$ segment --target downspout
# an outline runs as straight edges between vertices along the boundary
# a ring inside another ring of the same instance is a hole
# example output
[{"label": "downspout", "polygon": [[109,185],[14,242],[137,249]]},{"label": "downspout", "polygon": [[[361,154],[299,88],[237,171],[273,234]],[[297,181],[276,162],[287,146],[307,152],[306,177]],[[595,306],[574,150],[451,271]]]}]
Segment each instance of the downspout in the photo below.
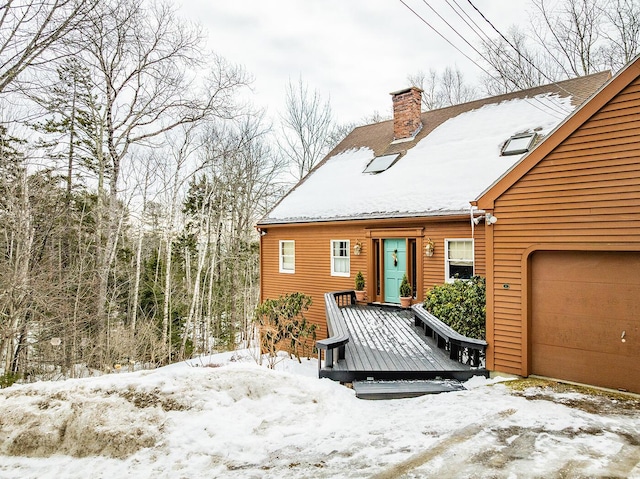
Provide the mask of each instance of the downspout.
[{"label": "downspout", "polygon": [[478,208],[473,205],[471,205],[470,208],[470,220],[472,232],[472,239],[475,238],[475,229],[474,214],[473,216],[474,209],[476,209]]},{"label": "downspout", "polygon": [[257,225],[256,227],[259,237],[259,301],[260,305],[264,300],[263,287],[263,237],[267,232]]},{"label": "downspout", "polygon": [[[495,295],[494,280],[494,253],[493,249],[494,233],[494,228],[490,223],[486,221],[487,216],[485,216],[485,243],[486,273],[486,334],[485,339],[487,342],[487,349],[485,355],[485,368],[490,371],[495,370],[494,329],[494,299]],[[474,224],[473,217],[473,213],[474,207],[477,211],[477,203],[475,200],[471,205],[472,225]],[[486,214],[493,214],[493,207],[490,209],[480,210]]]}]

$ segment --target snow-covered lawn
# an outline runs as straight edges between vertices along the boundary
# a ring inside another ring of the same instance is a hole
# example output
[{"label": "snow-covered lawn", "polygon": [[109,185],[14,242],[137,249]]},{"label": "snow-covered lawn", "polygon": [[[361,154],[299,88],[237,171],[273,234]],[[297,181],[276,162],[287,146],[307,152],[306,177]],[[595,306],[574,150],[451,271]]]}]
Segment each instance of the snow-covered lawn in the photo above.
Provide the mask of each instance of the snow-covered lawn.
[{"label": "snow-covered lawn", "polygon": [[282,478],[515,477],[640,477],[640,400],[594,395],[540,387],[517,390],[491,379],[475,378],[465,384],[469,390],[402,400],[368,401],[356,399],[352,390],[329,380],[317,380],[316,361],[282,361],[275,372],[256,365],[248,354],[240,358],[228,355],[146,371],[59,382],[44,382],[0,390],[0,478]]}]

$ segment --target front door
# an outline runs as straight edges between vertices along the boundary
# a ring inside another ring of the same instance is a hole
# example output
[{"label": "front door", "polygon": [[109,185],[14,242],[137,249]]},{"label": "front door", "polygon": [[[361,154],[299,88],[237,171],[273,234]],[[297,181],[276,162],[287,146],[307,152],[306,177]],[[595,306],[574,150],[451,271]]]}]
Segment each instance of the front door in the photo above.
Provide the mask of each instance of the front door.
[{"label": "front door", "polygon": [[403,276],[406,272],[407,266],[406,239],[384,239],[384,302],[389,303],[399,303],[399,289]]}]

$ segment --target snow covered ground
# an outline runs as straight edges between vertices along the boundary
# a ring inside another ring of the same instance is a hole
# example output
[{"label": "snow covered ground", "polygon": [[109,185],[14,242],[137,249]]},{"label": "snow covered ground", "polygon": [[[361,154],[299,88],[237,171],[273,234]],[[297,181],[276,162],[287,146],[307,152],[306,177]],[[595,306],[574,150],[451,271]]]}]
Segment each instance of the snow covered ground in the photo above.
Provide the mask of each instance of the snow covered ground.
[{"label": "snow covered ground", "polygon": [[154,370],[59,382],[43,382],[0,390],[0,478],[341,478],[496,477],[501,478],[640,477],[640,400],[593,395],[541,387],[518,390],[496,381],[477,377],[466,383],[469,390],[402,400],[368,401],[356,399],[352,390],[329,380],[317,380],[316,361],[282,361],[275,372],[256,365],[248,352],[242,357],[230,354]]}]

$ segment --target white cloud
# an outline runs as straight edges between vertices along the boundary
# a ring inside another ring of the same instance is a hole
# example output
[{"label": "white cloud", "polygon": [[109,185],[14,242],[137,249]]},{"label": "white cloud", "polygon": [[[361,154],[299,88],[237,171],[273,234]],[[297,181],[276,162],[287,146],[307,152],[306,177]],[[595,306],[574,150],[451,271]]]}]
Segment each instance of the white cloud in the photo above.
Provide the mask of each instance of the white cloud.
[{"label": "white cloud", "polygon": [[[201,22],[209,32],[209,47],[232,62],[243,64],[255,78],[254,88],[257,103],[268,108],[272,115],[283,108],[286,84],[289,78],[297,79],[300,75],[309,86],[318,90],[324,98],[329,98],[338,122],[356,121],[377,111],[381,113],[390,113],[391,100],[388,93],[407,86],[406,75],[422,70],[456,65],[464,71],[470,82],[483,73],[432,31],[401,3],[387,0],[274,0],[237,0],[221,2],[206,0],[184,0],[182,11],[187,18]],[[496,0],[485,0],[477,4],[497,27],[504,31],[513,23],[528,21],[521,2],[507,2]],[[408,4],[458,45],[465,45],[420,1],[414,0]],[[460,20],[445,3],[434,3],[438,11],[463,32]],[[472,44],[475,40],[467,29],[466,34]],[[466,51],[476,59],[476,54],[466,47]],[[483,24],[488,33],[491,27]]]}]

